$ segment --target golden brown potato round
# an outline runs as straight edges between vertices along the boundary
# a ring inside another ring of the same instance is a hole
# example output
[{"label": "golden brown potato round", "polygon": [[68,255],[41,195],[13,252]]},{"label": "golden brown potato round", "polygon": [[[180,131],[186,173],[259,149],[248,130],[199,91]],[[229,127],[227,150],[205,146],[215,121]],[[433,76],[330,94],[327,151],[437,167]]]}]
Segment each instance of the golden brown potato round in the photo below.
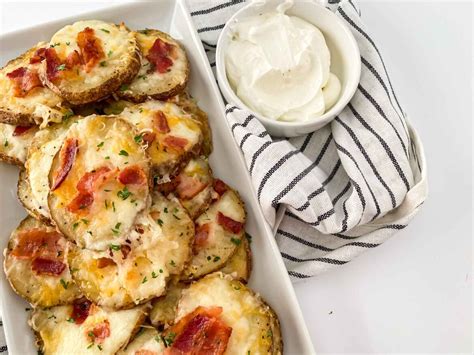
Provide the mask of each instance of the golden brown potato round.
[{"label": "golden brown potato round", "polygon": [[72,279],[67,260],[70,244],[65,238],[52,227],[46,225],[31,217],[26,217],[12,233],[5,254],[4,268],[6,276],[14,290],[34,306],[47,307],[69,303],[81,296],[79,291]]},{"label": "golden brown potato round", "polygon": [[249,242],[247,238],[243,237],[240,242],[235,253],[219,271],[225,274],[228,274],[237,279],[245,283],[247,282],[250,277],[252,266],[252,256]]}]

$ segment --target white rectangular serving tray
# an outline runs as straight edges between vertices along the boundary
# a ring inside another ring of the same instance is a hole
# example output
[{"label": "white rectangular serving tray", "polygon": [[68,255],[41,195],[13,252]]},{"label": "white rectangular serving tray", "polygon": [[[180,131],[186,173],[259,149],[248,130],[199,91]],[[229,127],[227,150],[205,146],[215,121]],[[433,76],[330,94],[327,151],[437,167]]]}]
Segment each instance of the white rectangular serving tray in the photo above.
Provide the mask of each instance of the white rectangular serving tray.
[{"label": "white rectangular serving tray", "polygon": [[[139,2],[113,7],[36,26],[0,36],[0,62],[2,66],[8,61],[40,41],[46,41],[60,28],[77,20],[96,19],[117,23],[124,21],[128,27],[133,29],[156,28],[169,33],[185,46],[191,66],[191,73],[189,91],[197,99],[200,106],[208,113],[213,135],[214,151],[210,158],[211,165],[216,176],[227,182],[238,190],[245,202],[248,215],[246,229],[252,236],[253,268],[250,285],[255,290],[260,293],[278,314],[282,328],[285,354],[313,354],[314,350],[291,283],[272,233],[264,218],[251,183],[243,158],[235,143],[224,113],[224,104],[204,51],[183,0],[164,0],[149,2]],[[3,272],[0,272],[0,303],[9,354],[16,355],[36,354],[33,333],[27,324],[29,305],[13,292]],[[17,200],[16,187],[18,176],[18,168],[0,163],[0,224],[1,228],[0,247],[2,252],[6,246],[10,233],[25,216],[26,212]],[[3,252],[0,259],[3,266]]]}]

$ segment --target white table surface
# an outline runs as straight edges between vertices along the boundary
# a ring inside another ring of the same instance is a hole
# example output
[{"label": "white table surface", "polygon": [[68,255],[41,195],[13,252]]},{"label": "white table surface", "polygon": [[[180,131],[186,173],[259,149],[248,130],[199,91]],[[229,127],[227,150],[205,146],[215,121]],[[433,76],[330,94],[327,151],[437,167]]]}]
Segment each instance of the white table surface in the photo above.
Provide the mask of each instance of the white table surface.
[{"label": "white table surface", "polygon": [[[472,353],[472,277],[473,273],[472,250],[472,28],[473,5],[469,2],[367,1],[360,1],[362,15],[383,54],[400,101],[423,140],[428,162],[430,195],[422,210],[410,226],[376,249],[370,250],[354,261],[316,278],[301,282],[295,285],[297,295],[317,351],[321,353],[366,352],[423,352]],[[89,1],[73,2],[66,1],[49,3],[14,1],[8,2],[1,0],[0,29],[2,33],[65,16],[107,6],[118,1],[93,2]]]}]

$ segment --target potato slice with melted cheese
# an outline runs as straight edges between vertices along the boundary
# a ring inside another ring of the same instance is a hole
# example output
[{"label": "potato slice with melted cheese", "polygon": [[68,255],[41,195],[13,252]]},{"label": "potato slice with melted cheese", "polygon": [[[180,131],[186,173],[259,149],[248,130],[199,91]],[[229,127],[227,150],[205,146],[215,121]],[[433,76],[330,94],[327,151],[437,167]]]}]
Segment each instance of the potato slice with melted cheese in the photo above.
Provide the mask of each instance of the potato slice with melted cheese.
[{"label": "potato slice with melted cheese", "polygon": [[[47,47],[47,43],[41,42],[21,55],[17,58],[12,60],[4,67],[0,71],[0,102],[0,122],[15,125],[22,125],[27,126],[36,124],[45,127],[48,122],[60,122],[67,111],[67,107],[63,107],[63,99],[47,87],[43,86],[39,78],[40,58],[35,55],[39,49]],[[34,56],[39,59],[35,62]]]},{"label": "potato slice with melted cheese", "polygon": [[[199,307],[211,308],[216,307],[222,307],[222,312],[219,317],[225,325],[232,328],[231,334],[226,347],[225,354],[281,354],[283,347],[278,319],[276,315],[260,296],[240,282],[227,275],[218,272],[206,276],[198,281],[194,282],[190,287],[182,291],[182,295],[177,308],[177,314],[175,322],[179,322],[180,319],[191,313]],[[179,335],[175,335],[174,342],[179,341]]]},{"label": "potato slice with melted cheese", "polygon": [[188,280],[195,279],[221,268],[234,254],[244,235],[244,226],[246,218],[244,206],[242,201],[236,192],[228,187],[217,200],[213,202],[207,210],[196,219],[196,234],[194,244],[194,254],[189,265],[185,270],[182,276],[182,280]]},{"label": "potato slice with melted cheese", "polygon": [[83,299],[71,305],[60,306],[44,309],[38,308],[33,311],[29,322],[37,336],[39,349],[44,355],[55,354],[114,354],[127,344],[146,317],[147,309],[146,305],[127,310],[113,311],[98,306]]},{"label": "potato slice with melted cheese", "polygon": [[200,152],[203,138],[202,131],[202,124],[187,113],[177,105],[172,103],[159,101],[147,101],[147,102],[129,107],[126,107],[120,115],[132,124],[140,132],[136,139],[138,141],[145,144],[152,163],[154,175],[158,181],[162,180],[167,181],[179,171],[193,156],[197,156]]},{"label": "potato slice with melted cheese", "polygon": [[14,290],[34,306],[49,307],[69,303],[80,296],[79,290],[72,279],[67,260],[70,244],[65,238],[52,227],[46,225],[31,217],[26,217],[12,233],[5,252],[4,268],[6,276]]},{"label": "potato slice with melted cheese", "polygon": [[154,297],[160,296],[166,292],[166,287],[169,277],[181,273],[191,254],[191,247],[194,235],[194,224],[178,200],[174,199],[169,200],[155,192],[150,209],[143,212],[136,221],[134,229],[129,233],[126,244],[112,244],[110,250],[101,252],[78,248],[74,248],[70,254],[70,265],[75,271],[73,276],[77,284],[87,297],[102,306],[117,308],[122,308],[145,302]]},{"label": "potato slice with melted cheese", "polygon": [[116,93],[120,97],[135,102],[143,102],[150,97],[156,99],[163,100],[182,92],[186,86],[189,75],[189,64],[184,49],[177,41],[167,34],[157,30],[149,29],[137,31],[136,37],[142,53],[142,58],[140,70],[132,82],[124,87]]},{"label": "potato slice with melted cheese", "polygon": [[225,264],[219,271],[225,274],[228,274],[237,279],[245,283],[247,282],[250,277],[252,266],[252,256],[250,247],[250,243],[246,237],[242,237],[240,242],[235,253]]},{"label": "potato slice with melted cheese", "polygon": [[124,244],[137,216],[148,205],[149,191],[149,161],[142,146],[134,141],[135,131],[128,123],[116,116],[97,116],[93,115],[80,120],[72,125],[65,136],[61,148],[54,157],[49,176],[49,185],[51,190],[48,197],[48,204],[52,219],[63,233],[77,243],[79,247],[97,250],[108,250],[111,244]]},{"label": "potato slice with melted cheese", "polygon": [[118,25],[96,20],[87,20],[73,23],[62,28],[52,36],[40,69],[40,75],[42,80],[49,88],[72,104],[79,105],[93,102],[106,97],[119,89],[122,85],[131,81],[137,73],[140,67],[140,51],[134,33],[128,30],[124,24]]},{"label": "potato slice with melted cheese", "polygon": [[129,344],[122,350],[117,353],[117,355],[156,355],[160,354],[164,352],[166,348],[164,344],[160,334],[157,330],[150,326],[146,326],[141,328],[139,332],[135,336]]}]

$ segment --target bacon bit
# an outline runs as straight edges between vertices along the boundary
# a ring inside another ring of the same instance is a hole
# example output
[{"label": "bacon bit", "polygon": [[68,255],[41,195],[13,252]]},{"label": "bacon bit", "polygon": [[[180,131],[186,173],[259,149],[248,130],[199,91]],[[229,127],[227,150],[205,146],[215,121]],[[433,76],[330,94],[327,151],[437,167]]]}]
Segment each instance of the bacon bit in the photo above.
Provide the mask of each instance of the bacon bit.
[{"label": "bacon bit", "polygon": [[54,256],[61,249],[58,243],[62,236],[63,235],[56,231],[48,231],[36,228],[28,230],[22,231],[17,237],[18,242],[10,254],[20,259],[27,259],[36,257],[36,256],[50,253]]},{"label": "bacon bit", "polygon": [[77,50],[72,51],[67,57],[65,62],[66,66],[67,69],[71,69],[75,67],[74,66],[83,64],[83,60],[80,54]]},{"label": "bacon bit", "polygon": [[108,320],[104,320],[104,321],[94,326],[94,328],[86,333],[92,340],[95,343],[99,343],[99,344],[103,343],[106,338],[110,336],[111,332],[110,331],[110,325]]},{"label": "bacon bit", "polygon": [[36,257],[32,262],[31,266],[33,271],[34,271],[38,274],[44,274],[54,276],[59,276],[63,272],[66,267],[66,264],[59,260],[47,259],[49,258]]},{"label": "bacon bit", "polygon": [[167,119],[165,115],[162,111],[158,111],[154,114],[153,119],[153,125],[156,131],[160,133],[168,133],[171,131],[170,130]]},{"label": "bacon bit", "polygon": [[155,70],[160,73],[164,73],[168,72],[170,67],[173,65],[173,61],[169,57],[173,50],[174,46],[161,40],[161,39],[157,38],[154,43],[146,57],[151,64],[152,64],[152,68],[147,72],[152,72]]},{"label": "bacon bit", "polygon": [[225,351],[232,332],[232,328],[226,325],[222,320],[218,318],[222,312],[222,307],[207,308],[199,306],[194,311],[180,319],[181,320],[165,332],[165,336],[172,332],[177,334],[174,341],[171,346],[165,350],[165,354],[169,355],[174,354],[205,354],[222,355]]},{"label": "bacon bit", "polygon": [[56,50],[53,48],[47,48],[44,53],[44,54],[46,61],[46,75],[48,80],[54,83],[58,81],[61,77],[61,71],[57,68],[62,64],[60,59],[57,54]]},{"label": "bacon bit", "polygon": [[243,227],[243,223],[236,221],[231,218],[226,216],[222,213],[218,211],[217,222],[217,223],[221,225],[226,231],[236,234],[238,234],[242,231]]},{"label": "bacon bit", "polygon": [[94,199],[93,194],[89,193],[80,193],[67,205],[66,209],[71,212],[75,213],[88,207],[93,203]]},{"label": "bacon bit", "polygon": [[126,259],[129,254],[131,251],[131,247],[127,245],[121,245],[120,249],[122,253],[122,259]]},{"label": "bacon bit", "polygon": [[26,132],[32,128],[32,126],[16,126],[12,135],[15,136],[20,136],[26,133]]},{"label": "bacon bit", "polygon": [[51,189],[53,191],[58,188],[65,179],[70,171],[75,160],[78,149],[78,140],[73,138],[68,138],[64,143],[61,149],[59,157],[60,161],[60,165],[59,169],[55,172]]},{"label": "bacon bit", "polygon": [[82,175],[84,176],[78,181],[77,186],[78,191],[85,193],[91,193],[98,187],[104,183],[108,176],[111,169],[107,167],[102,167]]},{"label": "bacon bit", "polygon": [[[144,232],[144,230],[142,226],[140,225],[136,225],[135,227],[135,231],[140,234],[143,234]],[[155,219],[154,217],[151,218]]]},{"label": "bacon bit", "polygon": [[77,43],[81,53],[85,67],[85,71],[88,72],[99,62],[101,58],[105,57],[105,55],[102,48],[100,39],[95,36],[95,32],[91,27],[86,27],[83,31],[79,32],[77,36]]},{"label": "bacon bit", "polygon": [[44,60],[45,58],[45,54],[46,48],[41,48],[37,49],[33,56],[30,59],[29,63],[31,64],[35,64],[40,62]]},{"label": "bacon bit", "polygon": [[36,71],[30,70],[25,67],[20,67],[11,72],[6,74],[9,79],[13,81],[13,93],[15,97],[24,97],[34,88],[43,86],[40,80]]},{"label": "bacon bit", "polygon": [[141,134],[143,142],[149,146],[152,144],[155,139],[156,135],[155,133],[151,132],[145,132]]},{"label": "bacon bit", "polygon": [[213,186],[214,190],[221,196],[228,190],[228,186],[222,180],[218,179],[216,179]]},{"label": "bacon bit", "polygon": [[145,185],[147,182],[147,177],[143,169],[136,165],[132,165],[134,166],[129,166],[123,169],[120,173],[118,177],[119,182],[125,185]]},{"label": "bacon bit", "polygon": [[195,255],[197,254],[199,250],[203,248],[207,243],[210,231],[210,227],[211,227],[210,223],[206,223],[208,224],[200,225],[196,226],[195,231],[195,235],[193,247],[193,251]]},{"label": "bacon bit", "polygon": [[203,183],[198,179],[189,176],[185,174],[181,174],[177,177],[179,177],[179,183],[176,189],[180,199],[186,200],[191,199],[199,193],[206,188],[207,184]]},{"label": "bacon bit", "polygon": [[179,183],[179,178],[177,177],[166,183],[158,184],[156,187],[157,191],[161,192],[162,194],[167,195],[175,190]]},{"label": "bacon bit", "polygon": [[82,299],[75,300],[73,303],[73,307],[71,317],[75,322],[77,324],[81,324],[86,320],[89,315],[92,303],[88,300],[84,298],[80,298]]},{"label": "bacon bit", "polygon": [[108,266],[116,265],[114,261],[114,260],[104,257],[100,257],[102,258],[97,259],[97,267],[100,269],[104,268]]},{"label": "bacon bit", "polygon": [[167,147],[182,151],[186,146],[188,144],[188,140],[184,138],[168,135],[170,136],[166,136],[163,140],[163,144]]}]

